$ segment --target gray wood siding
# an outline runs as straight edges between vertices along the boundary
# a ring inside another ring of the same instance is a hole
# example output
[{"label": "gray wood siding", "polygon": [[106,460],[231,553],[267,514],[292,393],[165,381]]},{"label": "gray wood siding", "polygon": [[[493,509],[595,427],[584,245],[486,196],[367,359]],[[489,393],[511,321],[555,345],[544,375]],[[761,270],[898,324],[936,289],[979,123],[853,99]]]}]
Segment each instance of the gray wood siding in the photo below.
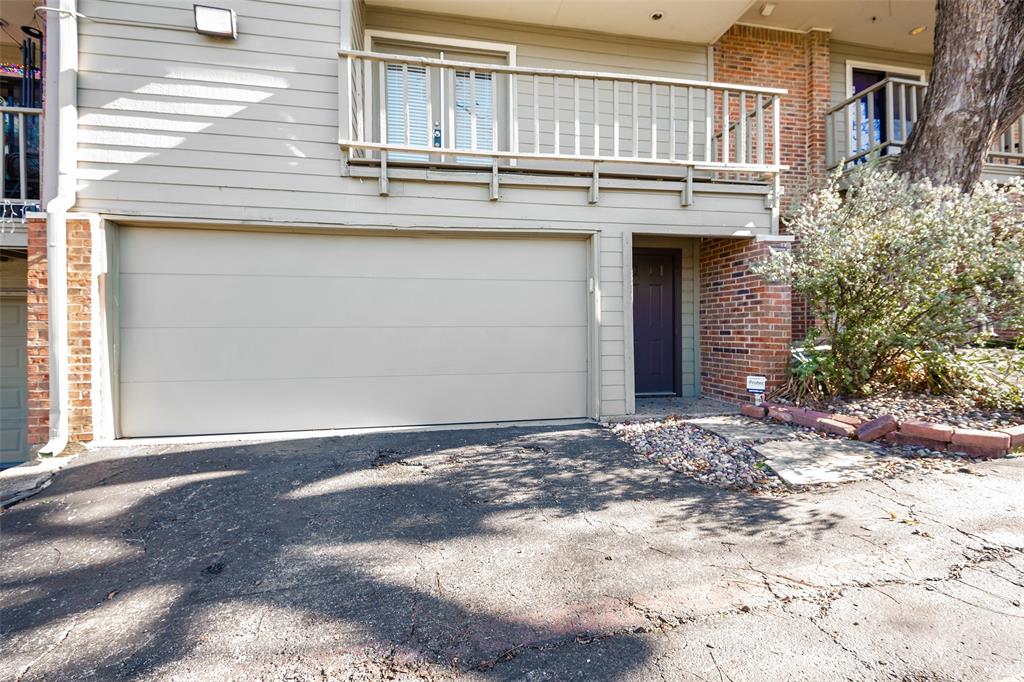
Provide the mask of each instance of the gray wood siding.
[{"label": "gray wood siding", "polygon": [[[493,218],[507,224],[523,224],[539,216],[515,203],[561,207],[543,214],[547,222],[634,224],[640,216],[655,224],[762,225],[762,210],[749,200],[718,199],[705,209],[722,215],[684,217],[671,195],[640,194],[615,200],[610,192],[597,209],[587,206],[580,192],[518,191],[496,205],[487,201],[486,193],[452,185],[397,188],[390,199],[378,198],[370,181],[340,177],[341,158],[338,146],[338,59],[340,14],[335,0],[321,0],[308,7],[296,0],[238,3],[239,40],[219,41],[192,32],[190,2],[131,3],[114,0],[82,0],[82,11],[94,18],[166,24],[169,28],[129,26],[91,21],[81,23],[79,208],[98,212],[204,218],[370,225],[444,225],[447,216],[457,223],[469,216]],[[415,31],[516,43],[521,64],[704,78],[707,52],[699,46],[669,43],[638,44],[629,39],[474,22],[455,22],[426,15],[368,10],[366,26],[397,31]],[[354,34],[363,17],[359,14],[351,21]],[[584,128],[589,104],[583,102]]]}]

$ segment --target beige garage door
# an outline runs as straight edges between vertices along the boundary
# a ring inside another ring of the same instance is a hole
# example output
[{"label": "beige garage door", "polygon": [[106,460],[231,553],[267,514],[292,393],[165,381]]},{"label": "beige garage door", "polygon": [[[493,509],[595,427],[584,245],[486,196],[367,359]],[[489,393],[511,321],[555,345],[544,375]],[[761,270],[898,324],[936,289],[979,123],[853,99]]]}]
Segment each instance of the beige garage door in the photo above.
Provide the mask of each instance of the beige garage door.
[{"label": "beige garage door", "polygon": [[121,229],[119,246],[120,392],[121,432],[126,436],[205,434],[579,417],[586,415],[587,280],[585,243],[579,240],[378,237],[140,228]]}]

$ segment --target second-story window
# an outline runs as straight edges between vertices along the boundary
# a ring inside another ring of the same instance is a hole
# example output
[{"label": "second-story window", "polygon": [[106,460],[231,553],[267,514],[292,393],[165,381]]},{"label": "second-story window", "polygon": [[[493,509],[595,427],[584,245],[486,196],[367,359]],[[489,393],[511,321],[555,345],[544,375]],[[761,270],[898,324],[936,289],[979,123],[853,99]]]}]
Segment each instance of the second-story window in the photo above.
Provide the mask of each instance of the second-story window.
[{"label": "second-story window", "polygon": [[[387,68],[387,86],[386,99],[387,143],[392,144],[406,144],[408,135],[408,144],[412,146],[432,146],[432,122],[428,121],[426,72],[424,67],[389,64]],[[392,158],[399,160],[427,160],[427,155],[395,153]]]},{"label": "second-story window", "polygon": [[[474,50],[459,46],[446,49],[443,45],[430,45],[403,39],[373,38],[372,50],[378,53],[420,57],[480,65],[479,69],[455,68],[386,62],[384,92],[386,139],[387,144],[415,147],[486,151],[500,149],[507,144],[508,76],[488,71],[488,65],[509,63],[509,55],[498,51]],[[411,151],[391,151],[388,159],[395,161],[420,161],[437,160],[436,155]],[[443,161],[462,163],[489,163],[488,156],[458,156]],[[379,93],[374,99],[381,106]]]}]

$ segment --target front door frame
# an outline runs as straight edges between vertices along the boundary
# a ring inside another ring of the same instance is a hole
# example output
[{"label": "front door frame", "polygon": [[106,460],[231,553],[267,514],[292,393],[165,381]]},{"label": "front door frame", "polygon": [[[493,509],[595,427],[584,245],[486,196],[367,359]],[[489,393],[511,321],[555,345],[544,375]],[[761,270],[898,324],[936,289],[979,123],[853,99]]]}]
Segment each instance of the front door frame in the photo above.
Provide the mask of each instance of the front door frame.
[{"label": "front door frame", "polygon": [[853,89],[853,69],[858,69],[882,72],[888,77],[891,73],[917,76],[924,85],[928,81],[928,70],[919,67],[905,66],[847,59],[845,63],[845,82],[847,97],[852,97],[855,93]]},{"label": "front door frame", "polygon": [[[675,396],[682,396],[682,373],[681,360],[682,354],[681,333],[682,329],[681,300],[681,256],[680,249],[648,247],[632,247],[629,271],[630,279],[630,309],[629,314],[634,323],[630,327],[631,334],[628,342],[632,351],[633,359],[631,371],[631,382],[635,389],[636,364],[635,349],[635,302],[632,294],[633,266],[637,255],[655,255],[670,256],[672,260],[672,323],[673,327],[672,354],[673,359],[672,368],[672,378],[673,392]],[[634,393],[634,398],[649,395]]]}]

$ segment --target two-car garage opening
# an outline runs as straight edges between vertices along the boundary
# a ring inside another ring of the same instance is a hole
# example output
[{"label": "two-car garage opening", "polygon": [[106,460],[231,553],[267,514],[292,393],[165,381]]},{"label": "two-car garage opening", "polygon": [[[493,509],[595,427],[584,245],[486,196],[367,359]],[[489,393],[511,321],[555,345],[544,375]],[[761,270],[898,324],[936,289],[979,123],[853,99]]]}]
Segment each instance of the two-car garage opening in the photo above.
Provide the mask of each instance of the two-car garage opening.
[{"label": "two-car garage opening", "polygon": [[587,241],[570,239],[342,235],[222,230],[122,227],[118,239],[119,406],[121,435],[130,437],[441,424],[583,417],[587,415],[589,299]]}]

